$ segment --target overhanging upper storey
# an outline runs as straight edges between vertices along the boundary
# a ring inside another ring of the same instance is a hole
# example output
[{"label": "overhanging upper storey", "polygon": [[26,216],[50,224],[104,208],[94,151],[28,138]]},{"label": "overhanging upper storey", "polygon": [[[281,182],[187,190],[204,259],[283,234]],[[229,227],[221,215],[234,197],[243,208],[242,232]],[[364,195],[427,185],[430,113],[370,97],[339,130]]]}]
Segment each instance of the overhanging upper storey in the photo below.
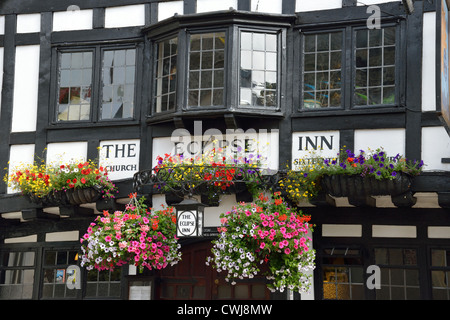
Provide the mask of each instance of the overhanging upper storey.
[{"label": "overhanging upper storey", "polygon": [[174,118],[183,120],[194,117],[225,117],[229,119],[236,117],[282,117],[286,107],[285,94],[286,72],[286,34],[295,19],[295,15],[251,13],[233,10],[202,14],[175,16],[143,29],[151,48],[152,62],[148,87],[151,93],[148,122],[152,123],[172,121]]}]

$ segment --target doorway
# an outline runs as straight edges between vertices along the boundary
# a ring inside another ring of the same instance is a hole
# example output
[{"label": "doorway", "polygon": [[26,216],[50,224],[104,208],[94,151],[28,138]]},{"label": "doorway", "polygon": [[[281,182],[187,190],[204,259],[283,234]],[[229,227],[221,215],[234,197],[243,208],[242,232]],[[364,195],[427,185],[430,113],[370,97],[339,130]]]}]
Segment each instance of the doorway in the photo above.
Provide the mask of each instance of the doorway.
[{"label": "doorway", "polygon": [[257,276],[253,279],[239,280],[234,286],[225,280],[225,273],[219,273],[213,268],[205,264],[207,256],[211,255],[212,244],[210,239],[205,241],[201,241],[181,244],[182,260],[174,266],[166,268],[159,273],[159,279],[155,288],[155,298],[163,300],[217,300],[224,299],[228,300],[239,299],[252,299],[265,300],[270,299],[270,291],[267,289],[264,276]]}]

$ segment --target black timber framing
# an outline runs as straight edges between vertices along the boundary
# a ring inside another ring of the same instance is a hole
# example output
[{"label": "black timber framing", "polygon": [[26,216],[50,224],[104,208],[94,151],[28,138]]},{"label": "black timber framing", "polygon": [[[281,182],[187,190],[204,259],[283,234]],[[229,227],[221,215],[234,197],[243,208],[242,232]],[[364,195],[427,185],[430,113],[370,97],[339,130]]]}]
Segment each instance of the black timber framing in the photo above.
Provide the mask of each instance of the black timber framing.
[{"label": "black timber framing", "polygon": [[[50,100],[52,88],[52,49],[54,45],[67,43],[80,44],[99,41],[144,40],[141,28],[133,28],[104,29],[104,8],[107,6],[146,3],[146,21],[151,24],[156,22],[156,1],[95,1],[79,1],[80,8],[94,8],[94,30],[51,32],[52,18],[51,10],[63,10],[71,1],[61,1],[57,3],[48,0],[30,5],[28,1],[14,1],[14,10],[11,1],[4,1],[0,6],[0,13],[6,14],[5,25],[5,35],[0,37],[0,42],[4,48],[4,66],[0,136],[6,143],[0,145],[0,162],[5,168],[9,158],[9,146],[15,144],[36,143],[36,154],[40,155],[48,143],[76,141],[84,140],[88,142],[88,157],[94,157],[96,147],[100,140],[113,138],[120,139],[141,138],[141,151],[140,168],[147,168],[152,162],[151,137],[169,136],[175,127],[171,125],[149,125],[142,122],[148,114],[151,97],[145,83],[149,83],[151,78],[151,46],[148,41],[144,41],[141,61],[144,66],[138,85],[141,84],[137,120],[133,122],[96,124],[95,128],[88,124],[69,124],[62,126],[48,126]],[[406,128],[406,152],[408,158],[420,158],[421,126],[440,126],[437,112],[420,112],[421,80],[417,75],[421,73],[421,48],[422,6],[426,12],[432,10],[429,4],[417,1],[414,15],[405,18],[403,8],[396,3],[382,4],[383,17],[406,19],[406,31],[402,33],[407,45],[406,108],[392,108],[339,111],[329,111],[299,115],[294,111],[299,97],[295,85],[296,81],[288,81],[298,76],[296,69],[300,67],[298,44],[300,40],[296,30],[288,29],[286,36],[286,52],[283,58],[286,64],[296,66],[285,71],[284,112],[283,117],[262,119],[255,115],[241,115],[229,118],[239,128],[249,127],[280,130],[280,164],[290,161],[290,149],[291,133],[297,131],[337,129],[341,132],[341,144],[351,148],[353,144],[353,131],[357,129]],[[11,124],[14,68],[15,45],[40,44],[40,61],[37,132],[20,132],[10,133]],[[360,23],[367,15],[364,7],[358,7],[351,5],[341,9],[298,14],[298,23],[302,26],[315,24],[320,27],[322,21],[337,25]],[[41,33],[23,34],[16,34],[16,13],[41,12]],[[211,127],[227,128],[227,120],[213,115],[204,119],[204,129]],[[436,181],[427,176],[417,179],[420,190],[435,190]],[[291,2],[283,0],[283,13],[292,14],[295,9]],[[238,0],[238,10],[250,10],[250,2],[247,0]],[[194,13],[195,0],[185,1],[185,8]],[[199,114],[193,112],[189,117],[187,128]],[[444,183],[436,183],[442,186],[441,192],[449,192]],[[5,193],[7,187],[2,183],[0,193]],[[439,176],[438,180],[447,179],[445,174]],[[192,16],[183,20],[196,20]]]}]

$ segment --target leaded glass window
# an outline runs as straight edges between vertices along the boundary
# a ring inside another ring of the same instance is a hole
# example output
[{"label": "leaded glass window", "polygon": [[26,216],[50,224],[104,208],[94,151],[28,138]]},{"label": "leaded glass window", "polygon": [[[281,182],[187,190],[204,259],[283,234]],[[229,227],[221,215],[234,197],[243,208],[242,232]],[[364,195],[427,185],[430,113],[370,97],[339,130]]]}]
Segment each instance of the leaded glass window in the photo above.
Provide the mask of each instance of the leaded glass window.
[{"label": "leaded glass window", "polygon": [[31,251],[13,251],[0,253],[0,299],[31,299],[33,294],[33,288],[35,272],[35,252]]},{"label": "leaded glass window", "polygon": [[303,85],[304,89],[303,98],[303,108],[310,109],[332,107],[337,107],[341,105],[342,74],[342,32],[312,34],[304,36],[304,52],[303,75]]},{"label": "leaded glass window", "polygon": [[433,300],[450,300],[450,249],[431,249],[431,265],[432,295]]},{"label": "leaded glass window", "polygon": [[176,92],[177,70],[177,64],[178,42],[176,37],[171,39],[162,41],[156,44],[156,70],[154,91],[155,90],[154,108],[156,112],[174,111],[176,104]]},{"label": "leaded glass window", "polygon": [[417,249],[401,248],[375,248],[375,264],[379,266],[381,271],[381,288],[376,291],[376,300],[411,300],[420,299],[419,271],[417,261]]},{"label": "leaded glass window", "polygon": [[395,103],[395,87],[396,83],[395,74],[395,55],[396,31],[395,27],[388,27],[379,29],[364,29],[356,31],[355,58],[355,64],[354,105],[383,105]]},{"label": "leaded glass window", "polygon": [[189,74],[188,97],[188,105],[196,107],[224,105],[224,74],[225,44],[225,32],[216,32],[218,33],[194,34],[190,35],[189,60]]},{"label": "leaded glass window", "polygon": [[60,54],[59,77],[59,89],[58,100],[57,117],[58,121],[90,120],[92,87],[92,77],[93,55],[91,50],[86,52],[65,52]]},{"label": "leaded glass window", "polygon": [[240,105],[254,107],[276,107],[278,98],[277,92],[278,86],[278,38],[276,34],[255,32],[246,32],[242,31],[240,34],[240,78],[239,85]]},{"label": "leaded glass window", "polygon": [[109,50],[104,52],[102,70],[102,94],[101,119],[120,119],[133,117],[134,103],[135,77],[135,71],[136,49],[125,49],[123,50]]}]

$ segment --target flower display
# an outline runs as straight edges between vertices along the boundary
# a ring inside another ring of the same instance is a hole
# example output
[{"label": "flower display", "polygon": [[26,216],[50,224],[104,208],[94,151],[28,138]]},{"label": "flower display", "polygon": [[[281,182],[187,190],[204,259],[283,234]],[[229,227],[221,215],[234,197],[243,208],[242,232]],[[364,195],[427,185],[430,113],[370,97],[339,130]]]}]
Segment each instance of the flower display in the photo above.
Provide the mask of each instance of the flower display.
[{"label": "flower display", "polygon": [[214,149],[192,158],[185,157],[181,154],[172,155],[167,153],[163,157],[157,156],[157,164],[153,170],[160,180],[156,187],[162,191],[171,191],[178,188],[182,185],[187,189],[203,188],[200,192],[207,193],[222,193],[235,184],[236,181],[245,180],[249,189],[254,190],[260,185],[259,172],[262,159],[261,155],[257,154],[241,155],[236,154],[226,157],[222,148]]},{"label": "flower display", "polygon": [[172,207],[164,207],[159,210],[151,210],[144,204],[145,198],[136,199],[136,194],[130,194],[130,200],[124,211],[116,211],[112,213],[105,211],[92,222],[81,240],[82,257],[81,266],[86,266],[87,269],[110,270],[125,264],[131,264],[139,267],[141,271],[145,268],[158,270],[177,263],[181,260],[180,246],[176,237],[176,219]]},{"label": "flower display", "polygon": [[39,198],[43,197],[54,191],[65,191],[71,189],[94,187],[101,189],[105,198],[114,198],[114,194],[116,190],[114,183],[109,179],[107,170],[101,166],[99,166],[93,161],[90,160],[59,165],[47,165],[43,163],[39,165],[37,163],[19,166],[10,175],[6,175],[4,179],[13,190],[17,190],[26,195],[31,194]]},{"label": "flower display", "polygon": [[[213,241],[212,256],[207,258],[207,265],[212,265],[218,272],[227,271],[226,280],[234,284],[236,279],[252,278],[260,273],[264,274],[269,281],[268,286],[269,290],[274,291],[278,290],[282,292],[287,288],[304,293],[310,289],[312,275],[308,273],[315,268],[315,251],[312,247],[310,217],[302,214],[288,207],[278,192],[268,196],[262,194],[252,203],[241,203],[228,212],[221,214],[221,225],[218,239]],[[268,267],[268,271],[262,272],[261,265]]]},{"label": "flower display", "polygon": [[411,176],[415,176],[420,174],[424,165],[423,161],[409,160],[399,154],[393,156],[386,153],[381,147],[377,149],[367,151],[361,150],[356,154],[349,150],[340,153],[334,158],[323,158],[313,155],[307,159],[302,159],[295,170],[288,170],[285,178],[280,181],[279,185],[289,198],[295,201],[300,201],[304,199],[312,199],[317,195],[321,188],[320,180],[325,176],[339,175],[369,177],[378,180],[393,180],[404,174]]}]

